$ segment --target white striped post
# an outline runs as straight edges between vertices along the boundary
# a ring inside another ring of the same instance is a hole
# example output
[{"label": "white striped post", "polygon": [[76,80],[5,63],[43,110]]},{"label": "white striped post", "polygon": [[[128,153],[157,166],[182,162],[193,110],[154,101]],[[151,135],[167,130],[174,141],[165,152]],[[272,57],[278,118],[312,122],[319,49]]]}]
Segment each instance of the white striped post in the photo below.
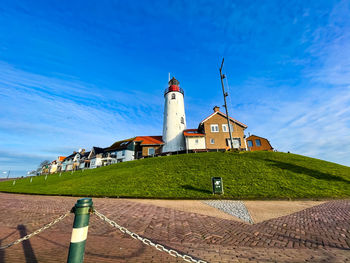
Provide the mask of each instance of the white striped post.
[{"label": "white striped post", "polygon": [[71,239],[68,256],[67,263],[82,263],[84,259],[84,254],[86,241],[88,232],[88,228],[90,215],[92,208],[93,203],[91,198],[83,198],[79,199],[75,205],[74,210],[75,215]]}]

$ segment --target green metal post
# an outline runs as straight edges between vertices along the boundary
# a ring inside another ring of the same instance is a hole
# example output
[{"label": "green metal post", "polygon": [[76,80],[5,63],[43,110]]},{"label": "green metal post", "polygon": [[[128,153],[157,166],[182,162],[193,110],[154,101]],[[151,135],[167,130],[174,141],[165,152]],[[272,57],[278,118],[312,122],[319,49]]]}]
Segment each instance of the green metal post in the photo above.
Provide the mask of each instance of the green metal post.
[{"label": "green metal post", "polygon": [[93,203],[91,198],[83,198],[79,199],[75,205],[74,210],[75,215],[71,239],[69,250],[67,263],[82,263],[84,259],[84,253],[88,229],[90,214],[92,207]]}]

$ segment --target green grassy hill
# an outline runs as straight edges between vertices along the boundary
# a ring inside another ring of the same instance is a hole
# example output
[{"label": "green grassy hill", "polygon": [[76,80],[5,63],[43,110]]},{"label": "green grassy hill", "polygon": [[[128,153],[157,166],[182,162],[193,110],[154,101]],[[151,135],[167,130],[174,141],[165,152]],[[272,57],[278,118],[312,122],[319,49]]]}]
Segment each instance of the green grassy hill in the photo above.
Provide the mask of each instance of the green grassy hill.
[{"label": "green grassy hill", "polygon": [[[264,152],[218,153],[208,153],[187,154],[165,157],[159,157],[127,162],[90,170],[62,173],[62,177],[57,174],[51,175],[45,180],[45,176],[34,177],[31,184],[29,178],[19,179],[13,186],[13,181],[0,182],[0,191],[23,193],[48,194],[53,195],[92,196],[124,197],[208,199],[216,198],[239,199],[257,199],[340,198],[350,198],[350,167],[298,155],[285,153]],[[211,179],[215,175],[223,178],[225,194],[221,196],[213,196],[211,192]]]}]

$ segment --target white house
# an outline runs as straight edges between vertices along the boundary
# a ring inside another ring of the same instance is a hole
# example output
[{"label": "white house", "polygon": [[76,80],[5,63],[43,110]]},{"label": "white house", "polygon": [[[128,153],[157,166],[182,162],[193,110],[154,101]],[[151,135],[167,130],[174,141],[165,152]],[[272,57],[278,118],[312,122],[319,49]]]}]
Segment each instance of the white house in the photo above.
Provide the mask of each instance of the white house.
[{"label": "white house", "polygon": [[186,150],[202,150],[206,149],[205,136],[205,134],[201,133],[199,133],[197,129],[188,129],[183,132],[185,138]]},{"label": "white house", "polygon": [[79,167],[77,168],[82,169],[89,168],[90,166],[90,160],[88,160],[88,156],[90,155],[90,152],[85,152],[85,149],[84,149],[79,153],[81,154],[80,158]]},{"label": "white house", "polygon": [[116,142],[109,147],[105,149],[104,158],[103,156],[102,162],[106,165],[113,163],[117,163],[122,162],[133,160],[135,159],[135,154],[134,139],[136,138],[131,138],[126,140],[118,141]]},{"label": "white house", "polygon": [[67,157],[63,156],[57,156],[59,157],[55,160],[51,162],[50,171],[51,174],[54,173],[61,171],[62,163],[62,161]]},{"label": "white house", "polygon": [[88,158],[90,161],[90,169],[91,169],[103,166],[102,165],[102,161],[104,150],[103,148],[97,147],[92,147],[92,148],[89,154]]},{"label": "white house", "polygon": [[78,152],[73,152],[73,153],[65,158],[62,163],[61,171],[69,171],[73,170],[73,160],[75,157],[77,153]]}]

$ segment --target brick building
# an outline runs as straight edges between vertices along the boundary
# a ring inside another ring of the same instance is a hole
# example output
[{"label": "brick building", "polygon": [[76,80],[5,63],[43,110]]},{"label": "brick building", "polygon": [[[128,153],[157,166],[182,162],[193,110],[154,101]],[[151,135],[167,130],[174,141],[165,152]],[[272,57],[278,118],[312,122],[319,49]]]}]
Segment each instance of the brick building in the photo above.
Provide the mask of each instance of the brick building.
[{"label": "brick building", "polygon": [[[226,114],[222,113],[219,107],[215,106],[213,109],[214,111],[211,115],[206,118],[199,124],[198,131],[205,134],[206,146],[207,149],[229,149],[231,145],[229,131]],[[233,148],[238,149],[247,149],[244,138],[244,131],[248,126],[230,117],[230,121],[231,131],[233,143]]]},{"label": "brick building", "polygon": [[[219,107],[216,106],[213,108],[214,112],[206,118],[199,124],[198,129],[189,129],[184,131],[184,135],[186,139],[186,150],[200,150],[205,149],[209,150],[220,149],[224,149],[226,150],[231,148],[230,138],[229,131],[226,114],[222,113]],[[244,131],[248,126],[230,117],[230,124],[233,144],[233,148],[241,150],[247,150],[247,144],[246,146]]]}]

